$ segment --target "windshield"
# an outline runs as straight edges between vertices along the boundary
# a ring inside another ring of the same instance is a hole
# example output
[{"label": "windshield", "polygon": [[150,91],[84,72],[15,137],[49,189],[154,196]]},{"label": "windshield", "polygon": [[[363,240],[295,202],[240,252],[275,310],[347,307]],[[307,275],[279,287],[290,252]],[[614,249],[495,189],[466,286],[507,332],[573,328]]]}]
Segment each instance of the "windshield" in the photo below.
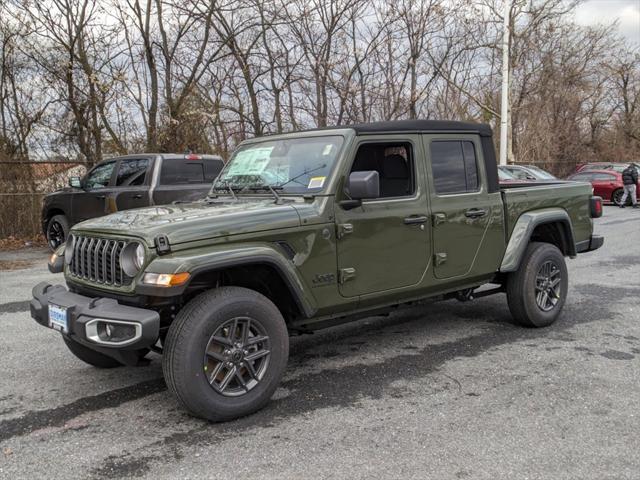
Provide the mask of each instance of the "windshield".
[{"label": "windshield", "polygon": [[512,174],[505,170],[501,168],[498,168],[498,172],[499,180],[515,180],[515,178]]},{"label": "windshield", "polygon": [[324,136],[320,137],[296,138],[274,140],[268,140],[239,147],[222,171],[213,185],[212,191],[219,192],[232,190],[236,192],[266,190],[276,190],[286,193],[318,193],[323,189],[343,142],[343,136]]}]

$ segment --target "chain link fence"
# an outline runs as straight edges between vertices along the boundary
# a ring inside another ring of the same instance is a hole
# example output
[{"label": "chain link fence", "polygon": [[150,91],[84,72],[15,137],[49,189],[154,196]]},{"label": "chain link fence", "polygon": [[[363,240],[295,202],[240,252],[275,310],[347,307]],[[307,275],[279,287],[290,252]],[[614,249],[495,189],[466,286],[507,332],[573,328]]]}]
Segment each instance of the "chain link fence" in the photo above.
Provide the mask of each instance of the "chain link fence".
[{"label": "chain link fence", "polygon": [[0,161],[0,240],[11,237],[22,238],[34,238],[42,233],[41,216],[42,201],[46,194],[67,186],[69,176],[82,176],[86,171],[86,166],[78,162],[65,162],[61,161],[51,162]]}]

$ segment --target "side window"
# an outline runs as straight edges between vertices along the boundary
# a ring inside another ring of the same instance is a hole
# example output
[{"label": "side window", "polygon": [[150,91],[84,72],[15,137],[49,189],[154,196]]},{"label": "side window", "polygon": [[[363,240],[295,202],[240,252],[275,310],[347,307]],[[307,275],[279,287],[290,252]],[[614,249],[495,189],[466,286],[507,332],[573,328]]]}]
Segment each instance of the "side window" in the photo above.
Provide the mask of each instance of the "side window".
[{"label": "side window", "polygon": [[109,185],[115,164],[115,161],[104,163],[97,166],[92,170],[90,172],[86,178],[84,187],[90,189],[97,188],[101,188],[105,187]]},{"label": "side window", "polygon": [[116,186],[136,186],[143,185],[149,163],[149,159],[122,159],[120,162],[116,178]]},{"label": "side window", "polygon": [[600,174],[596,174],[593,176],[593,180],[598,181],[607,182],[611,182],[615,181],[616,177],[612,175],[602,173]]},{"label": "side window", "polygon": [[178,158],[180,159],[163,159],[160,177],[160,183],[164,185],[186,184],[197,183],[205,183],[204,170],[202,162]]},{"label": "side window", "polygon": [[479,185],[476,154],[473,142],[467,141],[432,141],[430,147],[432,172],[435,190],[437,194],[449,194],[473,192],[478,191]]},{"label": "side window", "polygon": [[411,143],[376,143],[360,145],[350,172],[363,171],[377,171],[380,179],[380,198],[386,198],[408,196],[412,195],[415,190],[414,174],[415,170]]},{"label": "side window", "polygon": [[579,173],[577,174],[572,176],[570,180],[577,181],[585,181],[587,182],[592,180],[593,176],[593,174],[589,173]]},{"label": "side window", "polygon": [[529,179],[529,176],[526,171],[520,169],[514,168],[510,168],[509,170],[512,175],[517,179],[525,180]]}]

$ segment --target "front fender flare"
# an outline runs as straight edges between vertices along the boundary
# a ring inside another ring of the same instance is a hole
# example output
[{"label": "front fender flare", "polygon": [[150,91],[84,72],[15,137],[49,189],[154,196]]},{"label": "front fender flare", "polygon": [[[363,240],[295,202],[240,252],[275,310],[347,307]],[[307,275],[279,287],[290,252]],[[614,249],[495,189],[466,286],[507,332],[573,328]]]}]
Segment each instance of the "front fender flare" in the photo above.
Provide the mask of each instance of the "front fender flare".
[{"label": "front fender flare", "polygon": [[[263,244],[245,244],[232,247],[221,245],[174,253],[155,258],[146,268],[144,272],[163,273],[170,273],[189,272],[192,278],[201,272],[221,270],[225,268],[255,264],[268,265],[276,269],[288,287],[297,305],[307,318],[312,318],[317,309],[314,301],[306,295],[303,281],[293,263],[274,247]],[[178,287],[158,287],[139,283],[136,287],[136,294],[167,297],[181,295],[188,286],[188,283]]]},{"label": "front fender flare", "polygon": [[576,249],[573,234],[573,229],[570,217],[564,209],[558,208],[547,208],[523,213],[517,220],[506,248],[500,268],[500,272],[512,272],[517,271],[520,265],[522,258],[533,233],[537,226],[546,224],[560,222],[564,227],[564,231],[568,245],[568,252],[569,256],[576,256]]}]

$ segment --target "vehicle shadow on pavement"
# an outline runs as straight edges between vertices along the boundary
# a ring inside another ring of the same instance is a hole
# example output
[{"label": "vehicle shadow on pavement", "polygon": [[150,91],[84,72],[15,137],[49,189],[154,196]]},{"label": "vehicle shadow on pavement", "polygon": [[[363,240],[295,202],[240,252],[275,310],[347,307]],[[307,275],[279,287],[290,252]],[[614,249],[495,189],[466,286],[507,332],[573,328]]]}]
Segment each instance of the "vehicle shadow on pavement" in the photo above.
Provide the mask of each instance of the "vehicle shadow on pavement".
[{"label": "vehicle shadow on pavement", "polygon": [[[581,324],[609,319],[618,315],[611,309],[618,301],[640,295],[640,288],[605,287],[600,285],[582,284],[572,288],[580,295],[567,305],[560,320],[552,326],[544,329],[529,329],[512,325],[504,297],[500,296],[464,303],[447,301],[397,312],[388,317],[374,317],[326,330],[313,335],[293,337],[288,372],[278,392],[266,408],[250,416],[222,424],[214,424],[192,418],[180,411],[176,414],[174,400],[166,393],[154,400],[158,412],[173,411],[165,420],[166,431],[174,431],[146,446],[138,457],[136,449],[117,457],[108,457],[92,473],[98,476],[129,475],[133,471],[145,471],[151,461],[165,461],[165,448],[186,448],[200,444],[213,445],[248,429],[272,427],[288,419],[320,409],[336,407],[357,408],[362,399],[377,399],[401,394],[392,383],[427,377],[453,359],[474,357],[506,344],[549,338],[572,340],[567,331]],[[60,427],[82,414],[120,406],[127,402],[144,398],[166,390],[157,355],[148,368],[157,371],[158,377],[132,385],[85,397],[56,408],[28,412],[17,418],[0,421],[0,442],[48,427]],[[340,359],[340,365],[309,372],[316,360]],[[364,362],[355,355],[372,350],[383,352],[384,358]],[[461,396],[468,394],[453,382],[438,386],[443,389],[458,388]],[[610,300],[606,304],[600,301],[603,295]],[[127,375],[113,376],[115,382]],[[443,337],[447,340],[433,342],[434,338]],[[154,447],[159,451],[150,455]]]}]

